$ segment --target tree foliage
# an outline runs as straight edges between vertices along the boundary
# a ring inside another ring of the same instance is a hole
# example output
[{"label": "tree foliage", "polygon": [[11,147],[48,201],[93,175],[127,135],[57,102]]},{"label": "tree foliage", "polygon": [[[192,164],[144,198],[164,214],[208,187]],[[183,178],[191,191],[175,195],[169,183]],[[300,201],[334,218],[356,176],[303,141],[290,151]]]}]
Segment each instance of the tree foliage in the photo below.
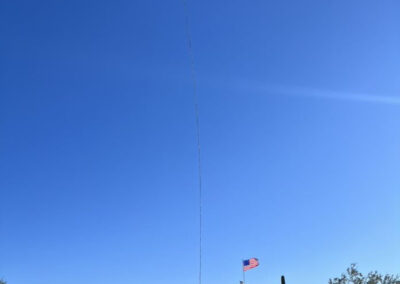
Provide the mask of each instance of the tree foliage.
[{"label": "tree foliage", "polygon": [[0,279],[0,284],[7,284],[4,280]]},{"label": "tree foliage", "polygon": [[371,272],[365,275],[358,271],[356,264],[352,264],[347,270],[346,273],[344,273],[339,277],[334,278],[329,280],[329,284],[400,284],[400,277],[397,275],[384,275],[380,274],[376,271]]}]

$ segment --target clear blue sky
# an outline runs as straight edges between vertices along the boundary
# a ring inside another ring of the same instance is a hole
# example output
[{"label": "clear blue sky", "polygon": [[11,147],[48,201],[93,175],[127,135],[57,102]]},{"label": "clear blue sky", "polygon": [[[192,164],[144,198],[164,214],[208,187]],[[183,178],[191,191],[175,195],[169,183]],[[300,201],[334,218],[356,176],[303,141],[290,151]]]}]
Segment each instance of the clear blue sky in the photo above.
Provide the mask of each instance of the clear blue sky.
[{"label": "clear blue sky", "polygon": [[[247,273],[248,284],[278,284],[281,273],[286,275],[288,284],[320,284],[339,274],[352,262],[358,262],[361,270],[400,273],[400,1],[380,1],[207,1],[188,1],[198,81],[204,184],[204,284],[237,283],[241,277],[240,259],[253,256],[260,258],[261,266]],[[96,283],[197,284],[198,211],[196,138],[190,69],[185,34],[183,1],[15,1],[0,3],[0,229],[0,275],[13,284],[79,284]]]}]

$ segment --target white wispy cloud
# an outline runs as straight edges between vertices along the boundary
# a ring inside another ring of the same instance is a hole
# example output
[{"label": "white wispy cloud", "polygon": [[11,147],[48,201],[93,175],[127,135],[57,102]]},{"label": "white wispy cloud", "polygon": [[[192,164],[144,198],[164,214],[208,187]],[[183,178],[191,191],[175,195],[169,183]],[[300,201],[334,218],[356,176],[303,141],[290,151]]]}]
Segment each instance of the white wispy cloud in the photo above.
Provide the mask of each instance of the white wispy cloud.
[{"label": "white wispy cloud", "polygon": [[271,94],[302,97],[307,97],[338,100],[353,101],[371,103],[385,104],[392,105],[400,105],[400,93],[398,96],[392,95],[379,95],[362,93],[344,92],[335,91],[329,90],[318,89],[299,87],[293,87],[270,85],[267,84],[260,86],[259,90],[267,92]]}]

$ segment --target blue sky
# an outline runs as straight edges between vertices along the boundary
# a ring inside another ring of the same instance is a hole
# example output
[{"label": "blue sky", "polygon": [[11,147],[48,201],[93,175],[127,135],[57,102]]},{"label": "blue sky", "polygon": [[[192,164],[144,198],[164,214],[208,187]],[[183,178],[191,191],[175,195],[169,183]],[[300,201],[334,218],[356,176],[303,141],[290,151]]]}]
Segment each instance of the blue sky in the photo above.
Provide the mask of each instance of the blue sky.
[{"label": "blue sky", "polygon": [[[204,186],[204,284],[237,283],[241,277],[240,260],[247,257],[259,257],[261,266],[247,273],[247,284],[278,283],[281,273],[286,275],[288,284],[326,283],[329,278],[339,275],[350,263],[357,262],[362,271],[376,269],[385,273],[399,273],[400,261],[400,133],[398,129],[400,122],[400,1],[193,1],[189,0],[189,10],[198,83]],[[0,275],[12,284],[121,283],[197,283],[198,211],[196,134],[190,68],[185,35],[185,15],[182,1],[17,1],[0,3],[0,186],[1,190],[0,227]]]}]

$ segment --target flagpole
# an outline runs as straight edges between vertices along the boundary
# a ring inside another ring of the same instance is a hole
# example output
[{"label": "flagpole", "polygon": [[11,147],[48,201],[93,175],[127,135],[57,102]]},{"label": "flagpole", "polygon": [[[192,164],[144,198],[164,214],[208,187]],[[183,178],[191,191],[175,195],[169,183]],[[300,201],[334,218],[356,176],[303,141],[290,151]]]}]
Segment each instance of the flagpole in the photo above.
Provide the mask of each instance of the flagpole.
[{"label": "flagpole", "polygon": [[242,260],[242,264],[243,278],[243,284],[245,284],[245,275],[244,264],[244,260]]}]

